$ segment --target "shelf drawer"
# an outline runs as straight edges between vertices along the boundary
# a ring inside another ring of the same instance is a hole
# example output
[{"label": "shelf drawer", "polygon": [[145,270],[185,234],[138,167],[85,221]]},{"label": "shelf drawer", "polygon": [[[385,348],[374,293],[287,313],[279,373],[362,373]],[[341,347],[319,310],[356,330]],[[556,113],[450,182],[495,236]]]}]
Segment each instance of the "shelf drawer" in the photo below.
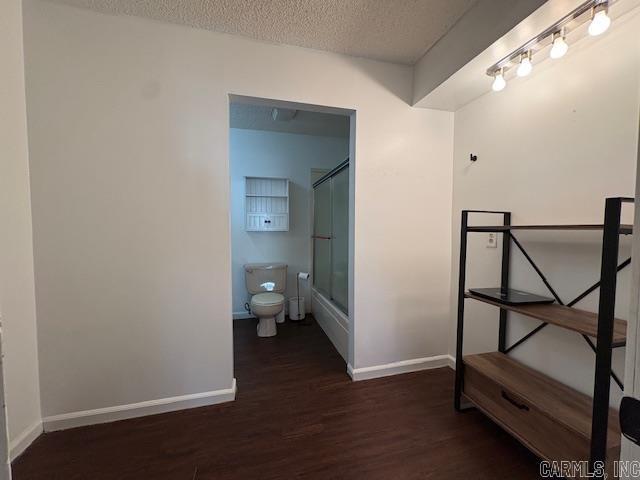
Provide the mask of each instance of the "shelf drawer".
[{"label": "shelf drawer", "polygon": [[[590,398],[528,367],[501,353],[495,352],[464,357],[464,395],[483,412],[543,459],[554,461],[587,461],[590,453],[591,405]],[[614,478],[610,460],[618,459],[620,451],[620,435],[616,411],[610,410],[607,457],[609,478]]]},{"label": "shelf drawer", "polygon": [[529,403],[516,393],[502,386],[473,368],[465,364],[464,393],[475,405],[517,438],[530,449],[543,458],[551,460],[588,460],[590,443],[587,439],[546,415],[534,405]]}]

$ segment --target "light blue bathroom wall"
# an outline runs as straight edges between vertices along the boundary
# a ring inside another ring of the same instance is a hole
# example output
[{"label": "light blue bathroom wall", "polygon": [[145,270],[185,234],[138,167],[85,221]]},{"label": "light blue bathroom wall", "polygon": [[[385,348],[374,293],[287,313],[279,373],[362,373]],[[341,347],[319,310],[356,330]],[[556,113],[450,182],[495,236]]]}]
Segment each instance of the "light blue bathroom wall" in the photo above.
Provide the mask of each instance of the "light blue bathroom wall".
[{"label": "light blue bathroom wall", "polygon": [[[311,271],[311,200],[312,194],[311,169],[331,169],[348,157],[350,139],[231,128],[230,133],[231,216],[233,297],[233,315],[246,313],[243,306],[248,298],[244,282],[243,264],[258,262],[283,262],[289,265],[286,297],[296,296],[295,274],[300,271]],[[290,181],[290,228],[288,232],[246,232],[244,228],[244,176],[287,177]],[[307,298],[307,306],[310,302],[309,283],[301,286],[301,294]]]}]

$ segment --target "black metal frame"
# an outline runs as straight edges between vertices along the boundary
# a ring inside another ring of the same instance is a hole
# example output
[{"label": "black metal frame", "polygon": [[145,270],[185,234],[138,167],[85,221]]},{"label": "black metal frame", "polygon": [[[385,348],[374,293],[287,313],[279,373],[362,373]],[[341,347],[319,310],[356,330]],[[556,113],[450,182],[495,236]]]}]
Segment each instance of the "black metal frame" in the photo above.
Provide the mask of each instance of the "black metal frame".
[{"label": "black metal frame", "polygon": [[[458,310],[456,352],[456,367],[455,386],[454,405],[457,410],[461,410],[461,401],[464,371],[464,367],[462,355],[463,342],[465,291],[467,243],[469,213],[476,213],[499,214],[503,215],[503,226],[509,226],[511,221],[511,213],[504,211],[470,210],[463,210],[462,215],[461,232],[459,278],[459,285],[463,288],[459,288],[458,295]],[[509,282],[510,248],[510,242],[503,241],[501,276],[501,289],[504,290],[508,289]],[[506,334],[508,311],[501,309],[499,323],[499,351],[506,353]],[[504,231],[505,238],[510,236],[510,231]]]},{"label": "black metal frame", "polygon": [[[621,227],[622,204],[634,202],[632,198],[616,197],[606,199],[603,232],[601,271],[600,280],[569,302],[565,304],[537,265],[509,228],[496,229],[496,233],[503,233],[501,288],[506,290],[509,285],[510,247],[512,242],[517,247],[559,304],[572,307],[600,287],[597,340],[596,345],[587,335],[582,335],[595,354],[595,369],[591,445],[589,465],[592,472],[596,462],[605,462],[609,412],[610,381],[612,377],[621,390],[624,386],[611,367],[612,349],[622,345],[613,345],[614,309],[615,311],[617,273],[632,263],[630,258],[618,265],[619,243],[619,235],[632,233]],[[506,211],[462,210],[461,226],[456,351],[456,366],[454,408],[460,412],[464,380],[463,346],[464,328],[466,264],[467,260],[467,238],[469,232],[491,231],[489,228],[477,229],[469,226],[469,214],[474,213],[503,215],[503,226],[511,226],[511,213]],[[508,310],[500,308],[498,350],[503,353],[507,354],[528,340],[549,324],[543,323],[508,347],[506,345]]]}]

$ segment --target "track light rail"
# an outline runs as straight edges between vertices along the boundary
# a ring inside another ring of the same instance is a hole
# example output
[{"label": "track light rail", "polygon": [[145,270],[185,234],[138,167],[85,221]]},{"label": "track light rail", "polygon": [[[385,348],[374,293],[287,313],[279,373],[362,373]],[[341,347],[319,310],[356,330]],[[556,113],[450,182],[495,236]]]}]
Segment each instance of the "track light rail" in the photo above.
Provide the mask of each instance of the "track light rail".
[{"label": "track light rail", "polygon": [[501,71],[505,72],[511,68],[518,65],[521,59],[525,57],[530,58],[530,55],[551,44],[555,37],[560,34],[565,35],[590,19],[592,15],[590,13],[595,7],[605,8],[614,3],[614,0],[588,0],[560,19],[543,31],[506,56],[488,68],[486,72],[488,76],[494,77]]}]

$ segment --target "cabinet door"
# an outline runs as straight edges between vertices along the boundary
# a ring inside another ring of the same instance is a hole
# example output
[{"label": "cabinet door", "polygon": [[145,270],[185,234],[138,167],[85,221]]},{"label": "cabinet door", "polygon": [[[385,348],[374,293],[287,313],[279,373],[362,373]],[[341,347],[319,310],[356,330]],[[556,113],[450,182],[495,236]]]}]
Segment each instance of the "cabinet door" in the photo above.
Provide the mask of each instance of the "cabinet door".
[{"label": "cabinet door", "polygon": [[259,214],[254,214],[248,213],[246,216],[246,231],[260,231],[263,229],[264,221],[264,216]]},{"label": "cabinet door", "polygon": [[288,231],[288,215],[284,214],[272,214],[270,215],[265,215],[264,220],[264,230],[271,231]]},{"label": "cabinet door", "polygon": [[246,231],[288,231],[288,214],[247,214],[246,225]]}]

